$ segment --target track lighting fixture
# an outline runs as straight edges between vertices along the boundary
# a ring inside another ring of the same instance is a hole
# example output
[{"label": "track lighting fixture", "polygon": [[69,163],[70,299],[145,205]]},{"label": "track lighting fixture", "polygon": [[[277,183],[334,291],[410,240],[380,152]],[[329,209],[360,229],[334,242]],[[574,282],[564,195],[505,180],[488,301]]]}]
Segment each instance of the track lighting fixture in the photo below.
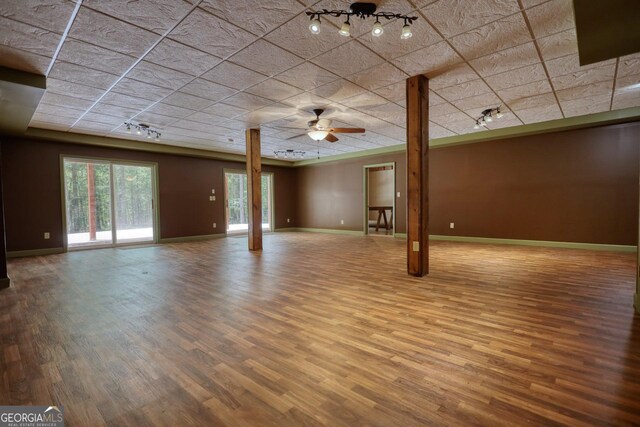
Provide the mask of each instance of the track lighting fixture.
[{"label": "track lighting fixture", "polygon": [[339,30],[339,34],[346,37],[350,36],[350,24],[349,17],[355,16],[364,20],[371,17],[376,18],[371,31],[372,36],[377,37],[381,36],[384,32],[384,28],[380,21],[380,17],[388,20],[397,19],[401,19],[405,21],[401,32],[401,39],[405,40],[412,37],[411,23],[419,17],[411,16],[388,12],[376,12],[377,7],[375,3],[357,2],[351,4],[349,10],[331,10],[324,9],[321,11],[307,11],[306,14],[310,17],[311,21],[309,28],[313,34],[320,34],[320,15],[326,15],[336,17],[347,16],[347,20],[342,24]]},{"label": "track lighting fixture", "polygon": [[305,157],[306,152],[304,151],[289,149],[285,150],[278,150],[274,151],[275,158],[294,159],[301,159]]},{"label": "track lighting fixture", "polygon": [[482,127],[486,127],[488,122],[489,123],[493,122],[494,114],[497,119],[504,117],[500,110],[500,106],[495,108],[490,108],[482,111],[481,116],[477,118],[475,122],[474,129],[478,130]]},{"label": "track lighting fixture", "polygon": [[315,14],[311,16],[311,21],[309,27],[310,30],[312,34],[319,34],[321,30],[321,24],[318,13],[317,18],[314,19]]},{"label": "track lighting fixture", "polygon": [[142,135],[143,132],[146,132],[146,139],[155,139],[155,141],[160,141],[161,134],[159,131],[151,129],[149,125],[143,123],[135,124],[131,122],[123,122],[126,127],[126,132],[130,134],[133,127],[136,131],[136,135]]}]

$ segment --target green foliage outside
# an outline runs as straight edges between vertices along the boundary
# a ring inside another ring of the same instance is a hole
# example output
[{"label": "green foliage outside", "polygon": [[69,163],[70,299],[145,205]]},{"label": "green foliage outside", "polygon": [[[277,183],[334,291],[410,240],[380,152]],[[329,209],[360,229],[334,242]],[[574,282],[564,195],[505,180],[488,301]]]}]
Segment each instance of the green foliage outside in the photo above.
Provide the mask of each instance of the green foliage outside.
[{"label": "green foliage outside", "polygon": [[[243,173],[227,173],[228,198],[229,218],[229,224],[248,224],[247,180],[247,175]],[[269,213],[270,207],[269,203],[270,185],[270,175],[262,175],[261,180],[262,206],[262,223],[270,223]]]}]

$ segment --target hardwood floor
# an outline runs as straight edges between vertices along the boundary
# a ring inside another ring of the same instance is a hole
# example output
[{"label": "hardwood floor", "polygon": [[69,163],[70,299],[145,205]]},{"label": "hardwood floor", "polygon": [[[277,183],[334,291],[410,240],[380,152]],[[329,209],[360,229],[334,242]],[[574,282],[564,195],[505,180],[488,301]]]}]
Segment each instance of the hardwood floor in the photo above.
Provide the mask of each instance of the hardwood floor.
[{"label": "hardwood floor", "polygon": [[265,235],[263,253],[248,253],[246,237],[130,249],[108,249],[11,260],[12,288],[0,292],[0,405],[64,404],[67,425],[114,426],[177,425],[281,426],[286,425],[379,426],[448,425],[640,425],[640,316],[634,316],[631,304],[634,285],[635,254],[438,242],[432,242],[429,277],[417,278],[406,275],[405,241],[397,239],[294,233]]}]

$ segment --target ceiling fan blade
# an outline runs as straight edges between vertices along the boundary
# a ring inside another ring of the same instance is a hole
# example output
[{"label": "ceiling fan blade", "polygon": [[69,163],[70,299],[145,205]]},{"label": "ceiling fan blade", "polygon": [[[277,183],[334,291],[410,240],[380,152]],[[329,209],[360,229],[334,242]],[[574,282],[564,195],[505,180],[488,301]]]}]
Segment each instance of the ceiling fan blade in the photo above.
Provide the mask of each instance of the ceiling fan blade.
[{"label": "ceiling fan blade", "polygon": [[339,139],[335,136],[333,134],[329,133],[324,139],[327,141],[334,143],[338,141]]},{"label": "ceiling fan blade", "polygon": [[332,128],[328,130],[331,132],[338,133],[364,133],[366,132],[364,128]]},{"label": "ceiling fan blade", "polygon": [[306,132],[305,134],[301,134],[287,138],[286,140],[290,140],[298,138],[303,136],[307,136]]}]

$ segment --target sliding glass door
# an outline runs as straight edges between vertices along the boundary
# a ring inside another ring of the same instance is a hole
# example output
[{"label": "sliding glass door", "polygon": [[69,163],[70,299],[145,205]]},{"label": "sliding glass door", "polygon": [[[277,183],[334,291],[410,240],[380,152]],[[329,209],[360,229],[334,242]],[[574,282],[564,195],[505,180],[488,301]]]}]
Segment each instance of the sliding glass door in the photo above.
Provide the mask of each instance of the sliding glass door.
[{"label": "sliding glass door", "polygon": [[[245,172],[225,172],[225,189],[226,229],[227,233],[240,233],[248,231],[248,211],[247,188],[247,176]],[[262,209],[262,228],[266,231],[273,231],[273,225],[272,216],[273,212],[272,208],[273,204],[272,197],[272,179],[273,175],[269,173],[263,173],[261,177]]]},{"label": "sliding glass door", "polygon": [[155,241],[154,225],[155,221],[154,203],[155,173],[153,165],[115,163],[106,161],[64,158],[63,163],[64,189],[67,247],[70,249],[111,246],[119,244],[150,242]]}]

